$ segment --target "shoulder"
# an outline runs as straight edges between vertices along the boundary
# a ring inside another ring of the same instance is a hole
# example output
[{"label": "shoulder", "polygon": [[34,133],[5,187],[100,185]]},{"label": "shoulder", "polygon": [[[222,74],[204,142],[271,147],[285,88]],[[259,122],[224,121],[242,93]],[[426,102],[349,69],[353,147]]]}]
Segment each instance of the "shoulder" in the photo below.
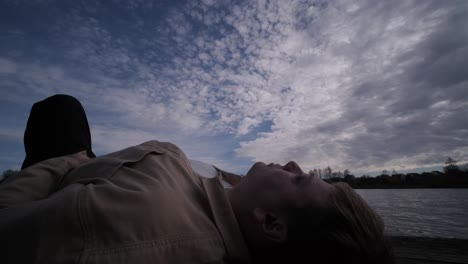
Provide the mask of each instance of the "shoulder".
[{"label": "shoulder", "polygon": [[162,142],[155,140],[150,140],[152,141],[148,141],[134,147],[146,147],[159,149],[168,151],[177,152],[182,152],[182,150],[176,145],[170,142]]},{"label": "shoulder", "polygon": [[[143,170],[155,174],[154,168],[158,166],[171,168],[175,174],[175,170],[180,170],[187,171],[190,166],[186,156],[180,148],[174,144],[167,142],[161,142],[154,140],[130,147],[92,159],[69,174],[61,184],[62,188],[78,180],[83,183],[87,183],[90,180],[97,178],[104,179],[108,179],[114,175],[129,164],[138,165],[139,170]],[[127,170],[125,173],[130,174],[131,172]]]}]

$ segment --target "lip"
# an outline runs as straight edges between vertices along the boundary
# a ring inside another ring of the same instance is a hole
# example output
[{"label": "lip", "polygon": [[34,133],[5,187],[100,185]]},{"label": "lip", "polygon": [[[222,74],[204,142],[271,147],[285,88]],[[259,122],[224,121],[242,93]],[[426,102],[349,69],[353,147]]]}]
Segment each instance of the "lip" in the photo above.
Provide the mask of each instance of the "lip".
[{"label": "lip", "polygon": [[284,169],[282,168],[284,167],[279,164],[273,163],[271,163],[267,165],[267,167],[271,167],[275,168]]}]

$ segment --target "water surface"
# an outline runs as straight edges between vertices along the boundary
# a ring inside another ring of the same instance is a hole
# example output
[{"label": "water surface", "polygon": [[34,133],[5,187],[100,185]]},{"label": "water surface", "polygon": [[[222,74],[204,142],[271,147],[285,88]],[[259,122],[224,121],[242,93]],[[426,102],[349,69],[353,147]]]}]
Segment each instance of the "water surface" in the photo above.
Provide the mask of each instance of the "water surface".
[{"label": "water surface", "polygon": [[468,189],[358,189],[357,192],[384,218],[387,233],[394,235],[419,236],[454,238],[468,239]]}]

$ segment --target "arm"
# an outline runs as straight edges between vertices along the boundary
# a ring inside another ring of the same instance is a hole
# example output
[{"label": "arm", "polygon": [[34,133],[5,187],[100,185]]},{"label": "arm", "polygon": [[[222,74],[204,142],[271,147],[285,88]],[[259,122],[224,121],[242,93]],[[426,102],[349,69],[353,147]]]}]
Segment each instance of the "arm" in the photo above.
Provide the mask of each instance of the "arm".
[{"label": "arm", "polygon": [[0,184],[0,208],[3,208],[27,202],[31,202],[45,198],[56,191],[64,176],[66,175],[75,168],[90,159],[86,155],[86,150],[78,153],[46,160],[20,171],[18,175],[8,178]]}]

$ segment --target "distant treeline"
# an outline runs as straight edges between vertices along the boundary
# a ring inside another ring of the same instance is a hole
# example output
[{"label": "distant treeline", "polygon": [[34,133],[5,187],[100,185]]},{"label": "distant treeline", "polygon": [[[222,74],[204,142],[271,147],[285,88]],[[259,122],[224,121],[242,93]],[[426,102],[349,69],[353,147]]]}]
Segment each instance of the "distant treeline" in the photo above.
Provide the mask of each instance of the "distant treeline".
[{"label": "distant treeline", "polygon": [[[381,175],[374,177],[364,175],[357,177],[348,170],[334,172],[330,166],[324,169],[316,169],[309,171],[309,174],[313,174],[317,175],[321,178],[330,183],[342,182],[346,182],[354,188],[468,188],[468,164],[458,166],[456,161],[451,158],[448,158],[443,168],[443,172],[437,171],[418,173],[412,173],[402,174],[392,170],[390,173],[386,170],[382,171]],[[9,177],[17,175],[20,172],[16,170],[5,170],[1,176],[0,181],[4,180]]]},{"label": "distant treeline", "polygon": [[394,170],[390,173],[385,169],[380,175],[373,177],[365,175],[357,177],[352,174],[347,169],[343,172],[332,172],[330,166],[323,170],[314,169],[308,173],[313,174],[319,173],[321,178],[330,183],[345,182],[357,189],[362,188],[468,188],[468,168],[467,164],[460,166],[457,165],[455,160],[448,158],[443,168],[444,172],[436,171],[417,173],[408,173],[406,174],[398,173]]}]

